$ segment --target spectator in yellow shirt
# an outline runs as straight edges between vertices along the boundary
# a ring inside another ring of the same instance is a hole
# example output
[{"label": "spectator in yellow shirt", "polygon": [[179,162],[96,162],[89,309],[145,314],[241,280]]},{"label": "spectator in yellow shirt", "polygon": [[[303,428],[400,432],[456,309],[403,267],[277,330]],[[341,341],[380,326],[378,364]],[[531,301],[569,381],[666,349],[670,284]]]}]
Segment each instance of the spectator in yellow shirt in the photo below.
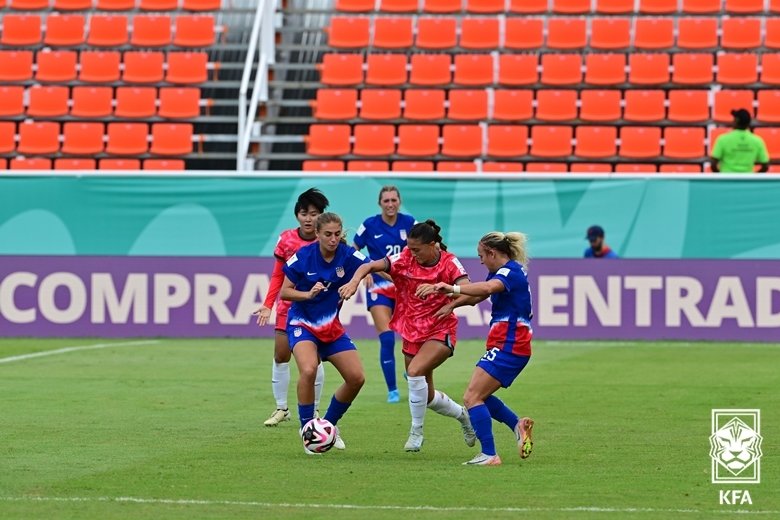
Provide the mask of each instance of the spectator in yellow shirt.
[{"label": "spectator in yellow shirt", "polygon": [[753,172],[755,165],[759,164],[759,172],[767,172],[769,167],[769,157],[766,145],[761,137],[752,133],[750,129],[751,123],[751,115],[748,110],[738,109],[731,112],[734,119],[734,130],[722,135],[718,138],[712,151],[711,160],[711,168],[713,172],[734,173],[740,173]]}]

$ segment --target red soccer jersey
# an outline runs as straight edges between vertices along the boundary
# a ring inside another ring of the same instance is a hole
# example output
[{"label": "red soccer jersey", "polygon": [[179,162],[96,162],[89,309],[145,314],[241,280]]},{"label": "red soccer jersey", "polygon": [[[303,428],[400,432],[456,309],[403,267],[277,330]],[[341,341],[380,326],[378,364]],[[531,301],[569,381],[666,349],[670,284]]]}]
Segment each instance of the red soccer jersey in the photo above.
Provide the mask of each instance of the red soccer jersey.
[{"label": "red soccer jersey", "polygon": [[449,302],[449,296],[441,294],[432,294],[423,299],[416,296],[414,291],[422,284],[433,284],[440,282],[452,284],[460,279],[468,276],[460,261],[452,254],[442,250],[439,262],[432,266],[422,266],[414,258],[408,248],[404,248],[401,253],[390,257],[390,274],[396,286],[396,305],[390,325],[393,330],[399,333],[404,340],[415,342],[423,342],[438,333],[455,334],[458,321],[454,314],[450,314],[447,318],[439,320],[433,316],[440,308]]},{"label": "red soccer jersey", "polygon": [[[279,263],[283,264],[297,252],[302,247],[316,241],[316,236],[310,240],[301,238],[298,228],[294,228],[283,231],[279,237],[274,251],[274,255]],[[266,300],[266,306],[270,308],[276,300],[280,291],[284,277],[283,274],[280,281],[272,280]],[[278,316],[281,315],[286,316],[290,307],[292,302],[285,300],[280,300],[278,304],[276,312]]]}]

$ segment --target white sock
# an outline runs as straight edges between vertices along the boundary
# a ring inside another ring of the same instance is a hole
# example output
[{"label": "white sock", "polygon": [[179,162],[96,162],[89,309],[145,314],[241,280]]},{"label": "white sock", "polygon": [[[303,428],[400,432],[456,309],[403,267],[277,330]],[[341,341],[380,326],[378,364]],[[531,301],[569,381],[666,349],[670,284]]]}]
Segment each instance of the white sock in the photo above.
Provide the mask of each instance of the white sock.
[{"label": "white sock", "polygon": [[276,403],[277,409],[287,409],[288,391],[290,379],[290,370],[289,363],[276,363],[274,360],[272,371],[272,389]]},{"label": "white sock", "polygon": [[421,430],[424,423],[424,417],[427,403],[428,385],[425,376],[408,376],[409,401],[409,405],[412,418],[412,428]]},{"label": "white sock", "polygon": [[317,373],[315,379],[314,387],[315,399],[314,403],[315,405],[315,409],[318,409],[324,384],[325,376],[325,371],[322,362],[320,362],[317,368]]},{"label": "white sock", "polygon": [[440,391],[435,391],[433,400],[426,406],[437,413],[448,417],[452,417],[460,420],[468,415],[463,413],[463,407],[454,401],[444,393]]}]

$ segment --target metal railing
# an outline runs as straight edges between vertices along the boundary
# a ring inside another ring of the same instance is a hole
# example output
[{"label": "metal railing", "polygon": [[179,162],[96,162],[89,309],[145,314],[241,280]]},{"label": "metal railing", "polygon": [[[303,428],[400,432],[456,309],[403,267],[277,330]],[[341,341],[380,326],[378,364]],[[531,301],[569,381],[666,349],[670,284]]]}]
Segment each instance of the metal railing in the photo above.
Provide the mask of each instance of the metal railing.
[{"label": "metal railing", "polygon": [[[266,103],[269,99],[268,73],[269,65],[275,63],[275,30],[274,26],[275,0],[258,0],[239,92],[239,100],[237,152],[236,170],[246,169],[250,143],[257,118],[258,107],[260,103]],[[247,100],[252,70],[256,62],[255,80],[252,88],[251,97]]]}]

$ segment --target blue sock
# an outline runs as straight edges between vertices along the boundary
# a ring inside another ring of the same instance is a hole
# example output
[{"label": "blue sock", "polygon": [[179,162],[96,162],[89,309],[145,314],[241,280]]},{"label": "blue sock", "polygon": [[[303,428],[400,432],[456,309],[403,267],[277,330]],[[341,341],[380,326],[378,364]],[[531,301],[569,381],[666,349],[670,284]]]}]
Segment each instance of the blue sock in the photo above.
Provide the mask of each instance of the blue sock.
[{"label": "blue sock", "polygon": [[380,361],[385,380],[389,391],[397,390],[394,349],[395,349],[395,336],[393,331],[387,331],[379,334],[380,346]]},{"label": "blue sock", "polygon": [[469,416],[473,427],[482,447],[482,453],[492,456],[496,454],[494,439],[492,428],[492,420],[490,412],[487,407],[483,404],[468,409]]},{"label": "blue sock", "polygon": [[518,421],[518,416],[499,399],[495,396],[491,395],[484,401],[493,419],[505,424],[513,431]]},{"label": "blue sock", "polygon": [[299,404],[298,407],[299,416],[301,423],[301,428],[309,421],[314,418],[315,405],[313,403],[305,405]]},{"label": "blue sock", "polygon": [[338,422],[350,407],[351,403],[343,403],[337,400],[334,394],[328,408],[324,418],[330,422],[335,426]]}]

